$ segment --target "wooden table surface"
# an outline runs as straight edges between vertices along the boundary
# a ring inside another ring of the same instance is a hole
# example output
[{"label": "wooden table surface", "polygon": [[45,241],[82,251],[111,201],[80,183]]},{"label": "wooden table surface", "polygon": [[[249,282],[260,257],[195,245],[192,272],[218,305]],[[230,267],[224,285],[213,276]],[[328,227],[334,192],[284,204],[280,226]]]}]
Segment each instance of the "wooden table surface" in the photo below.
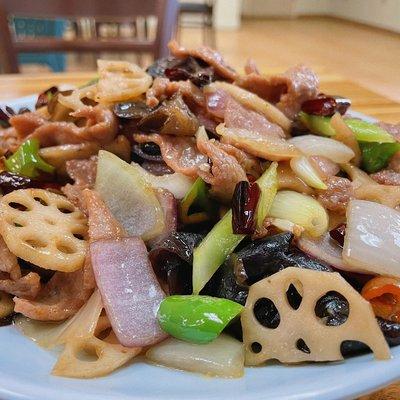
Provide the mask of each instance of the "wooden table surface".
[{"label": "wooden table surface", "polygon": [[[327,93],[341,95],[350,98],[353,102],[352,108],[383,121],[395,123],[400,122],[400,104],[373,92],[357,84],[336,75],[331,75],[320,70],[323,68],[315,68],[320,75],[322,92]],[[94,72],[74,72],[72,73],[49,73],[30,75],[0,75],[0,101],[4,101],[19,97],[37,93],[51,86],[63,84],[75,85],[79,86],[91,80],[97,74]]]},{"label": "wooden table surface", "polygon": [[[400,123],[400,104],[339,76],[323,73],[320,68],[317,68],[321,82],[321,92],[347,97],[352,100],[352,108],[355,110],[387,122],[396,123]],[[0,75],[0,102],[4,102],[15,98],[38,93],[52,86],[63,84],[79,86],[84,84],[92,79],[96,76],[96,72],[74,72],[72,73],[50,73],[30,75]],[[389,387],[371,395],[366,396],[359,400],[396,400],[400,399],[400,384],[389,386]],[[279,72],[275,69],[270,72]]]}]

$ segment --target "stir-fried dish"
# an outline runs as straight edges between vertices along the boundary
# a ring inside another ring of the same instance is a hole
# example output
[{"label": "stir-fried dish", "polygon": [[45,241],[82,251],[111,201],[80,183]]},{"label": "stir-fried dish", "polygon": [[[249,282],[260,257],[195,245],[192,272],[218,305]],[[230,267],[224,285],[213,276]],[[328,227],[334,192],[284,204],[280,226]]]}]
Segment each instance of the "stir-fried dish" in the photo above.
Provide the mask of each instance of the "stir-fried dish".
[{"label": "stir-fried dish", "polygon": [[272,359],[285,363],[337,361],[352,355],[371,351],[377,360],[390,359],[390,347],[400,344],[400,126],[352,118],[350,100],[319,92],[317,75],[306,66],[297,66],[279,75],[261,75],[253,61],[247,62],[244,75],[231,68],[216,51],[203,47],[191,51],[170,42],[171,57],[158,60],[145,70],[129,62],[98,60],[98,77],[83,87],[63,92],[54,87],[39,95],[35,110],[3,108],[0,114],[0,318],[2,325],[12,324],[43,347],[61,349],[52,374],[69,377],[88,378],[107,375],[137,356],[154,364],[222,377],[242,377],[245,365],[260,365]]}]

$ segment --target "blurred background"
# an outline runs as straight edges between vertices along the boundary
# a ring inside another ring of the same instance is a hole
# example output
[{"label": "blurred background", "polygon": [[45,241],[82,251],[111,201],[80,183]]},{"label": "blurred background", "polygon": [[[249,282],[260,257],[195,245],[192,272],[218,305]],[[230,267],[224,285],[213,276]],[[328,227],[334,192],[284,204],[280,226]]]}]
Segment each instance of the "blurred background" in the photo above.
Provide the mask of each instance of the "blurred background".
[{"label": "blurred background", "polygon": [[[102,0],[81,1],[84,5],[81,17],[72,13],[71,9],[82,9],[79,1],[71,0],[60,9],[52,5],[59,2],[55,0],[44,1],[0,0],[0,13],[1,67],[3,73],[18,72],[25,74],[51,72],[95,70],[97,57],[131,60],[141,65],[148,65],[153,58],[167,55],[166,44],[171,36],[176,37],[183,46],[193,47],[202,44],[217,48],[234,68],[241,69],[249,57],[253,58],[261,71],[277,72],[297,63],[304,63],[311,66],[318,72],[326,75],[337,74],[393,99],[400,100],[400,75],[397,70],[400,63],[400,0],[224,0],[162,1],[108,1],[111,5]],[[119,19],[105,18],[107,8],[120,11]],[[41,45],[35,47],[32,41],[42,41]],[[146,42],[154,44],[146,48]],[[67,44],[57,44],[61,40]]]}]

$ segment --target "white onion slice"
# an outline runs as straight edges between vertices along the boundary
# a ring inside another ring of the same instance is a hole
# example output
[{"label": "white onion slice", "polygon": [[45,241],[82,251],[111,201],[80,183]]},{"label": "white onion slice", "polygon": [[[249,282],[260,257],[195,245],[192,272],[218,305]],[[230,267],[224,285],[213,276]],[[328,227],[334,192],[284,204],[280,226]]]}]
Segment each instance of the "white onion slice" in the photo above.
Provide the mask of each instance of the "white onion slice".
[{"label": "white onion slice", "polygon": [[303,181],[309,186],[317,189],[326,190],[327,187],[318,174],[318,173],[310,162],[307,157],[303,156],[298,157],[290,159],[290,165],[294,173]]},{"label": "white onion slice", "polygon": [[312,238],[306,235],[302,235],[302,236],[297,242],[297,246],[304,252],[320,261],[324,262],[337,269],[346,270],[350,270],[343,261],[342,256],[342,248],[330,237],[329,233],[327,233],[318,238]]},{"label": "white onion slice", "polygon": [[191,187],[194,182],[195,181],[191,178],[178,172],[157,176],[147,171],[138,164],[133,162],[132,161],[131,166],[136,169],[151,186],[156,188],[165,189],[172,193],[176,199],[180,200],[184,197]]},{"label": "white onion slice", "polygon": [[147,240],[157,237],[163,230],[165,225],[163,211],[155,193],[152,187],[134,167],[128,164],[113,154],[106,151],[101,150],[99,154],[95,189],[100,195],[114,216],[123,226],[129,235],[134,236],[141,236],[143,240]]},{"label": "white onion slice", "polygon": [[352,200],[349,204],[347,210],[347,222],[343,253],[343,259],[352,271],[359,272],[366,272],[374,274],[395,276],[400,277],[400,212],[381,204],[363,200]]},{"label": "white onion slice", "polygon": [[268,215],[271,217],[290,221],[295,224],[303,227],[308,234],[314,237],[318,237],[324,234],[328,228],[329,219],[326,211],[319,202],[310,196],[287,190],[279,191],[275,197]]},{"label": "white onion slice", "polygon": [[322,137],[314,135],[306,135],[302,136],[295,137],[289,140],[290,143],[294,145],[304,154],[308,156],[312,156],[315,155],[319,156],[323,156],[337,163],[345,163],[350,161],[355,155],[352,149],[340,142],[330,138]]},{"label": "white onion slice", "polygon": [[194,344],[181,341],[174,338],[170,338],[148,350],[145,356],[152,362],[161,365],[177,369],[200,373],[212,376],[216,376],[228,378],[237,378],[243,376],[244,370],[244,353],[242,343],[229,336],[222,334],[212,342],[207,344]]}]

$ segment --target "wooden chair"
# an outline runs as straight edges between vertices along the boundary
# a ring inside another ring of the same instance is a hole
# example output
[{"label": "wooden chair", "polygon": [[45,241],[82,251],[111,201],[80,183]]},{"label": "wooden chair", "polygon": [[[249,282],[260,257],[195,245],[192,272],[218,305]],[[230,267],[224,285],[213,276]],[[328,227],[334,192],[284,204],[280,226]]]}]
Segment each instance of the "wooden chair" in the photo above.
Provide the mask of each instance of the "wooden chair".
[{"label": "wooden chair", "polygon": [[[213,18],[214,0],[204,0],[201,2],[196,2],[184,1],[180,2],[180,16],[181,14],[180,23],[181,27],[200,28],[202,29],[203,37],[203,43],[211,47],[216,47],[215,35],[215,31],[213,25]],[[182,15],[195,15],[201,18],[197,23],[194,21],[190,23],[182,24]]]},{"label": "wooden chair", "polygon": [[[127,52],[150,53],[156,58],[168,55],[167,43],[174,36],[177,22],[178,8],[177,0],[0,0],[0,61],[3,65],[4,73],[19,73],[17,54],[21,52],[65,52],[69,51],[78,52]],[[157,28],[155,40],[151,41],[136,38],[92,39],[87,40],[78,38],[73,40],[67,40],[50,37],[26,38],[20,39],[11,31],[10,18],[14,16],[19,16],[33,18],[57,18],[76,19],[80,17],[90,17],[99,20],[114,20],[120,22],[130,22],[137,17],[155,16],[157,20]]]}]

